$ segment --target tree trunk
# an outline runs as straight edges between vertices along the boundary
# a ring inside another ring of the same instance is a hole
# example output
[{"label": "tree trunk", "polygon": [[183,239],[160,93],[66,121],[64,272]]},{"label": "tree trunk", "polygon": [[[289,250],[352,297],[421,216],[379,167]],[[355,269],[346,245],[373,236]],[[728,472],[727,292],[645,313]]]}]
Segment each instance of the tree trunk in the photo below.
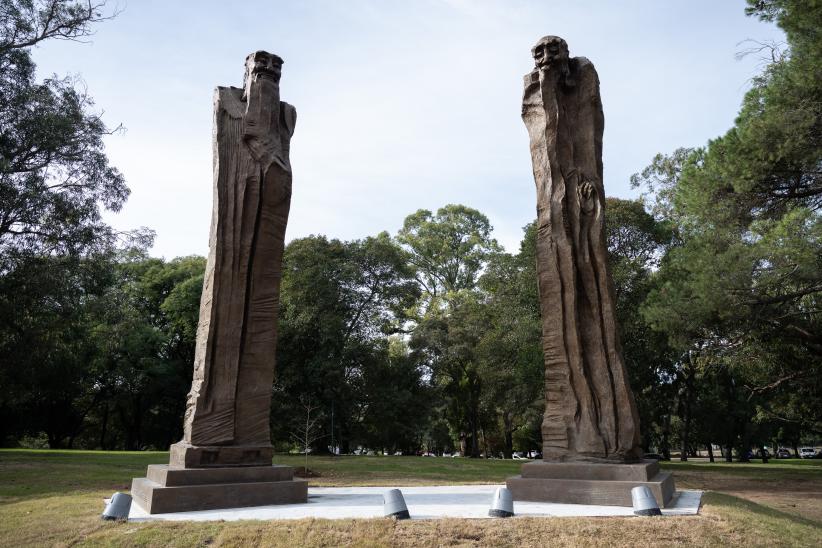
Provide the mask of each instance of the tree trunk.
[{"label": "tree trunk", "polygon": [[664,417],[663,423],[662,434],[660,442],[660,453],[668,460],[670,460],[669,434],[670,432],[671,416],[669,414]]},{"label": "tree trunk", "polygon": [[472,419],[471,430],[471,458],[478,458],[480,455],[478,435],[478,431],[476,423]]},{"label": "tree trunk", "polygon": [[691,401],[693,389],[693,384],[695,373],[695,369],[691,360],[690,356],[684,381],[682,407],[682,412],[683,426],[681,436],[681,444],[680,461],[688,461],[688,454],[689,438],[691,422]]},{"label": "tree trunk", "polygon": [[505,441],[504,454],[504,458],[511,459],[513,452],[513,413],[509,411],[503,412],[504,436]]},{"label": "tree trunk", "polygon": [[479,458],[480,455],[478,433],[479,427],[478,423],[479,419],[479,392],[480,390],[479,383],[475,381],[472,384],[469,418],[469,423],[471,431],[471,458]]},{"label": "tree trunk", "polygon": [[142,409],[142,398],[138,395],[134,401],[134,430],[136,446],[135,445],[135,450],[142,450],[142,420],[143,416]]},{"label": "tree trunk", "polygon": [[715,460],[712,447],[712,443],[708,441],[707,446],[707,448],[710,462],[714,464]]},{"label": "tree trunk", "polygon": [[739,430],[741,430],[739,454],[738,462],[742,462],[746,463],[750,462],[750,456],[749,458],[750,448],[750,443],[747,426],[746,428],[747,421],[740,421]]},{"label": "tree trunk", "polygon": [[484,427],[479,427],[479,434],[482,440],[482,450],[484,454],[488,457],[492,453],[491,449],[488,444],[488,440],[486,436],[484,431]]},{"label": "tree trunk", "polygon": [[52,432],[47,432],[47,436],[50,449],[59,449],[63,447],[62,442],[62,438],[58,435]]},{"label": "tree trunk", "polygon": [[727,372],[724,376],[726,381],[726,401],[727,405],[726,416],[730,418],[730,427],[727,431],[725,461],[730,463],[732,460],[732,451],[735,434],[735,422],[732,418],[733,414],[735,397],[733,385],[733,380]]},{"label": "tree trunk", "polygon": [[106,438],[109,416],[109,406],[106,401],[103,408],[103,415],[101,423],[101,428],[99,440],[99,445],[101,450],[106,450]]}]

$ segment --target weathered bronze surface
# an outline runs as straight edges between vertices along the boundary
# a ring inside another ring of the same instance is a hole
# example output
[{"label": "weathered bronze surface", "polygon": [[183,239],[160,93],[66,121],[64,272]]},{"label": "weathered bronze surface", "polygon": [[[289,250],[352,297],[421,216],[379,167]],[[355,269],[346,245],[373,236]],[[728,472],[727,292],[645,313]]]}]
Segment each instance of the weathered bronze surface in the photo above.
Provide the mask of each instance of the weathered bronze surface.
[{"label": "weathered bronze surface", "polygon": [[542,426],[544,461],[589,461],[634,462],[641,458],[638,415],[622,357],[615,316],[614,290],[608,267],[604,220],[605,208],[602,161],[602,143],[604,120],[597,73],[592,63],[584,57],[570,58],[566,42],[557,36],[545,36],[532,49],[536,68],[525,77],[522,117],[529,133],[534,177],[537,191],[537,262],[545,372],[546,409]]},{"label": "weathered bronze surface", "polygon": [[[244,89],[218,86],[215,95],[214,120],[214,196],[209,253],[201,302],[192,388],[188,398],[184,424],[184,438],[173,450],[177,465],[203,466],[271,464],[269,421],[277,335],[277,320],[282,258],[291,193],[292,179],[289,150],[296,119],[294,107],[280,100],[279,88],[282,60],[274,55],[259,51],[247,56]],[[226,450],[225,446],[243,446],[242,452]]]},{"label": "weathered bronze surface", "polygon": [[156,513],[307,502],[307,483],[293,478],[293,467],[273,466],[269,419],[274,375],[281,269],[292,182],[289,148],[296,120],[295,108],[279,99],[282,58],[259,50],[246,58],[244,88],[217,87],[214,102],[214,171],[213,204],[209,252],[200,307],[193,380],[186,407],[183,440],[171,446],[169,467],[149,466],[147,477],[132,480],[133,499],[150,513]]}]

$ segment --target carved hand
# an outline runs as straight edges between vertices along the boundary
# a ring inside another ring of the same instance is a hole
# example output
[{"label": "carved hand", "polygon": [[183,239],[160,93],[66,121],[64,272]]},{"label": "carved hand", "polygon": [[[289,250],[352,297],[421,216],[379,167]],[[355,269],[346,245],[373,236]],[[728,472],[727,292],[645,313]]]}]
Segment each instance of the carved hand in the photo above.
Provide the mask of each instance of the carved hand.
[{"label": "carved hand", "polygon": [[592,213],[595,207],[596,201],[596,188],[590,181],[585,181],[577,186],[577,192],[581,213],[587,215]]}]

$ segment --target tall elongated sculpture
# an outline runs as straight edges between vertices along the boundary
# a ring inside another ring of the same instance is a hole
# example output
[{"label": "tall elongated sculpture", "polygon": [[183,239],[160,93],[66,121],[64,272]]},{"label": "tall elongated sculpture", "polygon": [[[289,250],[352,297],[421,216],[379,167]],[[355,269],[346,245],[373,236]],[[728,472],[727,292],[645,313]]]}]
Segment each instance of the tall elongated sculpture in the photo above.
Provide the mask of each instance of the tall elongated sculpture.
[{"label": "tall elongated sculpture", "polygon": [[613,286],[608,267],[604,217],[605,198],[603,185],[602,146],[604,123],[598,76],[593,64],[586,58],[570,58],[566,42],[557,36],[545,36],[532,50],[536,68],[525,77],[522,117],[528,131],[537,198],[537,265],[545,372],[545,412],[542,425],[543,462],[524,465],[522,476],[508,481],[516,499],[631,505],[630,487],[619,482],[640,480],[656,483],[661,505],[673,494],[673,483],[668,474],[660,474],[656,463],[641,462],[639,419],[622,356],[615,318],[615,302]]},{"label": "tall elongated sculpture", "polygon": [[131,490],[138,503],[151,513],[306,501],[306,483],[293,478],[293,468],[273,465],[269,422],[277,336],[277,320],[284,241],[293,181],[288,151],[296,120],[296,109],[279,98],[282,58],[260,50],[247,56],[243,88],[218,87],[215,94],[214,119],[214,182],[210,245],[201,301],[192,386],[185,411],[183,440],[171,446],[169,466],[149,466],[148,478],[135,479]]},{"label": "tall elongated sculpture", "polygon": [[247,57],[244,89],[219,87],[215,95],[214,146],[214,199],[209,253],[201,302],[193,380],[184,422],[184,440],[172,446],[171,463],[181,465],[263,464],[272,462],[269,424],[277,332],[277,317],[283,248],[292,187],[289,146],[296,119],[295,107],[279,100],[279,83],[282,59],[264,52],[257,52]]}]

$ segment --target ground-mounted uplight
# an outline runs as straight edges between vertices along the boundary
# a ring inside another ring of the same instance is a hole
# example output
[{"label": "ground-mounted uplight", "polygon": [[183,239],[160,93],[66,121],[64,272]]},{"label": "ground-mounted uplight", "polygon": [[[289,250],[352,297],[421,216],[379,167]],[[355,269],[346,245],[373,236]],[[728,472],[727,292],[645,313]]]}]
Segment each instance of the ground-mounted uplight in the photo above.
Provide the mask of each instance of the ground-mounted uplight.
[{"label": "ground-mounted uplight", "polygon": [[510,490],[504,487],[501,487],[496,489],[488,515],[491,517],[511,517],[514,515],[513,502],[513,498]]},{"label": "ground-mounted uplight", "polygon": [[635,515],[642,516],[658,516],[662,515],[658,504],[649,487],[645,486],[638,486],[631,489],[632,502]]},{"label": "ground-mounted uplight", "polygon": [[109,520],[128,519],[129,514],[132,501],[132,496],[118,492],[115,492],[112,496],[110,500],[106,505],[101,517],[105,520]]},{"label": "ground-mounted uplight", "polygon": [[392,489],[384,494],[384,515],[387,517],[394,517],[397,519],[409,519],[410,515],[400,489]]}]

